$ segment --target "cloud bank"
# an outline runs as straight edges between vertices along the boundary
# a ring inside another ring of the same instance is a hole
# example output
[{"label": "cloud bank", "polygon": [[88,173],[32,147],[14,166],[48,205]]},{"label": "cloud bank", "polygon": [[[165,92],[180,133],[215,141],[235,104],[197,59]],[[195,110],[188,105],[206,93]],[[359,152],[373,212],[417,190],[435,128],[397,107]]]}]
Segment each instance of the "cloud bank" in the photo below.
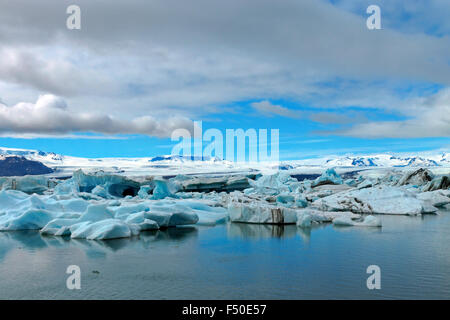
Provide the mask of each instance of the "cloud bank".
[{"label": "cloud bank", "polygon": [[159,119],[149,116],[138,117],[128,120],[115,118],[109,115],[94,113],[86,113],[72,112],[67,108],[67,104],[62,98],[52,95],[47,94],[39,97],[36,103],[28,103],[24,102],[11,106],[0,104],[0,133],[59,135],[75,132],[87,132],[107,134],[140,134],[158,137],[169,137],[174,130],[180,128],[184,128],[192,130],[193,124],[191,120],[181,117],[170,117],[163,119]]},{"label": "cloud bank", "polygon": [[[341,130],[340,134],[359,137],[410,136],[448,135],[442,115],[446,107],[405,111],[411,99],[426,95],[422,89],[424,84],[444,88],[450,87],[450,32],[448,15],[450,2],[443,0],[419,0],[412,3],[401,0],[380,0],[383,30],[369,31],[366,27],[366,9],[371,1],[345,0],[328,1],[322,0],[232,0],[226,1],[194,0],[187,2],[177,0],[77,1],[82,10],[82,30],[68,30],[65,25],[66,9],[74,1],[66,0],[56,1],[0,0],[0,70],[1,132],[62,134],[69,131],[84,130],[109,134],[130,132],[167,137],[167,128],[189,123],[189,119],[225,115],[223,106],[237,104],[241,101],[259,101],[251,107],[267,116],[302,117],[324,124],[346,125],[355,119],[335,113],[324,112],[323,108],[377,108],[389,112],[397,112],[409,119],[399,122],[372,122],[357,120],[353,127]],[[20,101],[32,101],[46,92],[62,97],[74,110],[59,107],[45,108],[46,113],[61,121],[44,120],[35,109]],[[286,100],[319,109],[315,115],[300,113],[269,102]],[[29,117],[18,113],[16,118],[9,115],[14,108],[30,111]],[[405,102],[405,91],[410,95]]]},{"label": "cloud bank", "polygon": [[328,131],[327,134],[336,134],[346,136],[369,138],[409,138],[432,137],[450,137],[450,89],[445,89],[432,96],[413,100],[408,104],[408,108],[403,110],[403,116],[409,118],[405,120],[395,121],[381,121],[364,123],[355,125],[348,129],[337,131]]}]

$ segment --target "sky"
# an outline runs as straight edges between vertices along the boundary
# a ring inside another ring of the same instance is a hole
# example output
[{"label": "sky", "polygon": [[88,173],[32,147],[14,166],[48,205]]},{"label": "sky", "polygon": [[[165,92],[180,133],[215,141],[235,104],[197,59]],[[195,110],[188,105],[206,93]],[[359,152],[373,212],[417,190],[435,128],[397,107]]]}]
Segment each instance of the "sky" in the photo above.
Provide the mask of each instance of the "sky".
[{"label": "sky", "polygon": [[[202,121],[203,129],[279,129],[280,159],[300,159],[334,154],[407,153],[450,151],[450,0],[279,0],[192,0],[188,1],[168,0],[91,1],[77,0],[0,1],[0,147],[35,149],[82,157],[148,157],[170,153],[175,143],[170,138],[175,129],[184,128],[192,131],[194,121]],[[379,5],[382,29],[369,30],[366,25],[368,5]],[[74,4],[81,9],[81,29],[67,29],[67,7]]]}]

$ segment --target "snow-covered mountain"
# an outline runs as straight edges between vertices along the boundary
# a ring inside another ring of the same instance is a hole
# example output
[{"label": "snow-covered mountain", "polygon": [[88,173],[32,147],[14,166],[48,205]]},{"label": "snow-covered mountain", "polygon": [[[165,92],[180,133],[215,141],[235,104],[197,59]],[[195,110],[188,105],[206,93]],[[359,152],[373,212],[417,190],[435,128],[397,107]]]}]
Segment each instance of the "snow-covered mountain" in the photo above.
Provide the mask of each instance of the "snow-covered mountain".
[{"label": "snow-covered mountain", "polygon": [[37,150],[18,149],[12,148],[8,148],[0,147],[0,157],[11,156],[18,156],[27,158],[29,160],[34,160],[44,162],[59,162],[63,161],[64,156],[51,152],[45,152]]},{"label": "snow-covered mountain", "polygon": [[[370,155],[360,156],[345,156],[317,159],[312,159],[304,160],[305,164],[313,162],[317,165],[322,165],[326,167],[422,167],[445,166],[450,165],[450,155],[446,152],[441,154],[426,156],[397,156],[389,154]],[[300,164],[303,161],[299,161]]]},{"label": "snow-covered mountain", "polygon": [[26,159],[40,162],[55,171],[53,174],[62,176],[67,175],[80,168],[86,171],[96,171],[101,170],[114,173],[121,173],[129,175],[168,175],[202,173],[212,173],[251,172],[257,170],[264,171],[279,170],[277,169],[320,173],[325,168],[334,167],[346,170],[395,167],[402,168],[415,167],[450,168],[450,153],[443,152],[424,155],[397,155],[389,154],[334,156],[308,159],[283,161],[279,163],[236,163],[216,158],[202,158],[190,156],[186,157],[169,155],[165,156],[138,158],[99,158],[95,159],[67,156],[49,152],[34,150],[0,148],[0,159],[10,156],[24,157]]}]

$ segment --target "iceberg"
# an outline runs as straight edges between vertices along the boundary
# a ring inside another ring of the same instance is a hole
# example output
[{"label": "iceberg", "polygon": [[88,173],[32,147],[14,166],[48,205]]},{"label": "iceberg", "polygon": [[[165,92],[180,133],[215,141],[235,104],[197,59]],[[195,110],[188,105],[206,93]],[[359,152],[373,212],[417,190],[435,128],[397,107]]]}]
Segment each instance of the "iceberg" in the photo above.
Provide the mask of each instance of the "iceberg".
[{"label": "iceberg", "polygon": [[298,213],[297,214],[297,220],[296,225],[299,227],[303,228],[307,228],[311,227],[312,221],[311,215],[305,212],[300,212]]},{"label": "iceberg", "polygon": [[93,223],[83,224],[78,224],[71,227],[71,238],[81,238],[91,240],[105,240],[110,239],[131,237],[133,235],[137,235],[139,232],[139,227],[136,225],[128,224],[120,220],[116,219],[105,219]]},{"label": "iceberg", "polygon": [[286,172],[280,171],[275,174],[269,175],[264,175],[260,177],[255,181],[250,179],[249,181],[251,188],[244,190],[246,194],[275,195],[282,194],[282,193],[287,194],[296,190],[301,187],[301,183],[296,179],[292,177]]},{"label": "iceberg", "polygon": [[114,197],[102,186],[94,186],[90,192],[94,191],[98,195],[82,191],[72,182],[63,181],[64,186],[73,186],[64,190],[76,191],[72,194],[58,193],[40,195],[36,194],[29,195],[23,192],[15,190],[0,190],[0,201],[3,205],[0,209],[0,230],[40,230],[42,234],[50,235],[99,240],[133,236],[144,230],[152,230],[193,224],[214,225],[226,222],[228,218],[228,210],[221,205],[219,194],[211,195],[210,200],[201,198],[195,199],[185,199],[167,198],[156,200],[129,196],[122,198]]},{"label": "iceberg", "polygon": [[163,199],[167,197],[169,197],[176,198],[175,191],[176,193],[177,189],[175,185],[168,181],[163,179],[156,179],[154,180],[153,181],[155,186],[153,190],[153,194],[150,198],[154,200]]},{"label": "iceberg", "polygon": [[450,176],[448,175],[442,175],[444,176],[437,177],[432,180],[425,185],[422,189],[422,191],[426,192],[427,191],[433,191],[443,189],[443,190],[448,189],[450,188]]},{"label": "iceberg", "polygon": [[401,177],[397,183],[400,186],[409,184],[412,185],[418,186],[422,186],[426,184],[433,179],[434,175],[427,169],[421,168],[418,169],[410,172],[408,172]]},{"label": "iceberg", "polygon": [[336,172],[333,168],[329,168],[319,177],[315,179],[313,183],[312,182],[312,187],[316,187],[321,185],[332,184],[342,184],[344,183],[341,177]]},{"label": "iceberg", "polygon": [[430,191],[417,194],[417,198],[423,201],[428,202],[431,206],[438,207],[438,208],[443,207],[450,203],[450,190],[437,190],[433,191]]},{"label": "iceberg", "polygon": [[228,207],[228,211],[231,222],[259,223],[262,224],[294,224],[297,220],[296,210],[284,207],[261,203],[247,203],[231,202]]},{"label": "iceberg", "polygon": [[36,230],[41,228],[47,224],[53,217],[52,213],[44,209],[28,209],[22,213],[13,215],[8,215],[0,217],[0,231],[23,230]]},{"label": "iceberg", "polygon": [[148,219],[144,219],[144,221],[138,224],[140,231],[144,231],[155,230],[159,229],[159,225],[155,221]]},{"label": "iceberg", "polygon": [[28,194],[34,194],[32,193],[42,194],[57,184],[55,180],[44,176],[24,176],[20,177],[0,177],[0,190],[16,190],[21,191]]},{"label": "iceberg", "polygon": [[101,196],[117,198],[122,198],[129,195],[136,196],[140,188],[140,183],[122,176],[109,174],[102,172],[98,172],[91,174],[85,174],[82,170],[74,171],[72,178],[69,179],[57,185],[54,191],[58,194],[72,194],[80,192],[92,193],[93,190]]},{"label": "iceberg", "polygon": [[153,189],[150,185],[142,185],[139,190],[137,195],[142,199],[146,199],[150,197],[149,196],[150,194]]},{"label": "iceberg", "polygon": [[371,215],[367,215],[362,222],[355,221],[350,218],[350,217],[346,216],[335,218],[333,221],[333,225],[342,226],[350,226],[371,227],[381,227],[382,225],[381,220],[378,218]]},{"label": "iceberg", "polygon": [[417,198],[415,194],[398,187],[380,185],[380,186],[371,187],[357,190],[350,190],[319,199],[313,202],[312,206],[324,211],[348,211],[357,213],[372,214],[392,214],[415,215],[426,213],[435,213],[437,208],[430,206],[423,201]]},{"label": "iceberg", "polygon": [[237,190],[244,190],[250,186],[248,177],[242,176],[234,176],[212,177],[194,177],[178,176],[170,180],[179,185],[179,190],[186,192],[209,192],[214,191],[219,192],[223,191],[230,192]]},{"label": "iceberg", "polygon": [[309,208],[301,209],[297,210],[297,226],[302,227],[309,227],[313,223],[321,223],[332,222],[338,218],[343,218],[356,219],[360,218],[360,214],[355,214],[351,212],[340,212],[322,211]]}]

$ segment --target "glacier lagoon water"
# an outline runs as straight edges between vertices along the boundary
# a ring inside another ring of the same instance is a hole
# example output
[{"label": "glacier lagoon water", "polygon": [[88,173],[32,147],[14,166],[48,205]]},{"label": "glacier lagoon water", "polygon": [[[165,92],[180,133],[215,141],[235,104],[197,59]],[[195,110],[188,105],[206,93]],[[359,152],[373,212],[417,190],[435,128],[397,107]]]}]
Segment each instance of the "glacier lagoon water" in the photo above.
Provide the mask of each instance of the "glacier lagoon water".
[{"label": "glacier lagoon water", "polygon": [[[385,299],[450,298],[450,212],[446,211],[437,216],[410,217],[406,216],[381,216],[383,228],[336,227],[328,224],[306,231],[292,225],[286,226],[253,225],[230,223],[213,227],[185,227],[145,233],[135,238],[104,241],[73,240],[56,237],[45,237],[36,232],[0,232],[0,299],[313,299]],[[75,264],[81,267],[81,290],[66,289],[66,267]],[[381,268],[381,290],[368,290],[366,267],[374,264]]]}]

